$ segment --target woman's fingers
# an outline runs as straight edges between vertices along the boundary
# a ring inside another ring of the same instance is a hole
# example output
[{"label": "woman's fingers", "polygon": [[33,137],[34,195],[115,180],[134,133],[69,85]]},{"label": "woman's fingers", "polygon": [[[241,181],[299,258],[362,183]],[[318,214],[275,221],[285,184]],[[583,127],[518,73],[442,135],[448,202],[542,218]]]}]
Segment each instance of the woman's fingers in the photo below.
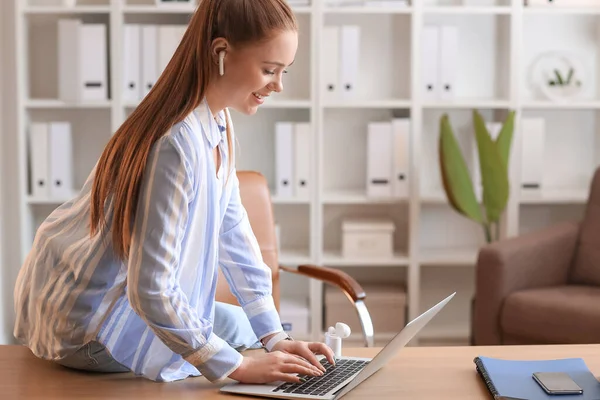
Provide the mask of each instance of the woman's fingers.
[{"label": "woman's fingers", "polygon": [[287,358],[286,362],[291,365],[298,365],[303,367],[311,371],[310,374],[314,372],[320,371],[320,369],[315,366],[313,366],[310,362],[303,358],[303,354],[288,354],[288,358]]},{"label": "woman's fingers", "polygon": [[303,357],[307,360],[316,368],[317,368],[323,372],[327,371],[326,370],[320,363],[316,356],[315,355],[311,350],[308,345],[304,344],[298,346],[298,354]]},{"label": "woman's fingers", "polygon": [[315,376],[321,376],[322,372],[318,371],[312,367],[307,367],[303,365],[289,363],[287,364],[283,364],[280,369],[281,372],[290,373],[294,373],[302,375]]},{"label": "woman's fingers", "polygon": [[309,350],[314,353],[323,355],[326,357],[330,364],[335,365],[335,360],[333,350],[328,346],[323,343],[315,342],[310,342],[308,345]]}]

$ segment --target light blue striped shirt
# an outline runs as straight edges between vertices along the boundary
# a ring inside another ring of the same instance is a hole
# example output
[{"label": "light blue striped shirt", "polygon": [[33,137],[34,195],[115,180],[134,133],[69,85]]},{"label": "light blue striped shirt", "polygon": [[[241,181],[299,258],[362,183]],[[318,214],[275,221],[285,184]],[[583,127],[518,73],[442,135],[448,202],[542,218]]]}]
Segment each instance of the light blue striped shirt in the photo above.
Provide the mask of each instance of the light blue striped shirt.
[{"label": "light blue striped shirt", "polygon": [[[225,121],[231,122],[228,110],[221,111],[214,117],[204,100],[201,105],[160,139],[150,153],[140,193],[129,258],[125,264],[114,257],[110,237],[110,224],[104,235],[89,236],[90,194],[94,174],[93,170],[78,196],[54,210],[37,230],[34,242],[21,270],[15,288],[15,337],[43,359],[59,359],[70,354],[89,341],[96,340],[105,345],[115,359],[137,374],[158,381],[170,381],[201,374],[214,382],[226,377],[242,362],[242,356],[213,333],[216,282],[220,265],[232,291],[248,316],[253,329],[259,339],[283,329],[272,297],[271,270],[263,263],[259,247],[240,199],[239,184],[234,168],[229,169]],[[218,144],[221,154],[221,168],[217,172],[212,152]],[[107,201],[108,221],[112,219],[112,204]],[[232,173],[225,186],[227,170]]]}]

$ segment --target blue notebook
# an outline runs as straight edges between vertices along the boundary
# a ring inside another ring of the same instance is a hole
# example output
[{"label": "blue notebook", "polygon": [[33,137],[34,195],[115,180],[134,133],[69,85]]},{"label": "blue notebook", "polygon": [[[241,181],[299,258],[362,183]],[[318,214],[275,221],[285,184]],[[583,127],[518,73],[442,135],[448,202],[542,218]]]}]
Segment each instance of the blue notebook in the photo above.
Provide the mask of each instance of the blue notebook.
[{"label": "blue notebook", "polygon": [[[553,400],[600,400],[600,383],[590,371],[582,358],[574,358],[551,360],[530,361],[520,360],[506,360],[481,356],[474,359],[477,371],[486,384],[494,399]],[[535,372],[566,372],[583,390],[583,394],[565,395],[548,395],[531,376]]]}]

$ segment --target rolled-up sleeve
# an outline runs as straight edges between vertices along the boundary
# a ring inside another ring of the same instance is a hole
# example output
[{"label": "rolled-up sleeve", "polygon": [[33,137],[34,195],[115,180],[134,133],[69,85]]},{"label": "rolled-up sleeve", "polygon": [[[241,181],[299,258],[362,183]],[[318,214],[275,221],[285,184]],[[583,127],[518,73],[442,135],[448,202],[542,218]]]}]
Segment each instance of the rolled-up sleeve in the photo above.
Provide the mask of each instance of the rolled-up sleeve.
[{"label": "rolled-up sleeve", "polygon": [[272,296],[272,275],[271,270],[263,261],[258,243],[250,225],[247,213],[241,201],[239,189],[239,181],[234,169],[229,177],[232,181],[231,195],[221,228],[219,258],[221,267],[232,292],[244,310],[257,337],[261,339],[270,334],[283,330]]},{"label": "rolled-up sleeve", "polygon": [[132,308],[170,349],[198,368],[207,379],[215,381],[227,376],[241,364],[243,358],[238,352],[213,333],[212,321],[200,315],[196,309],[190,305],[178,282],[177,273],[180,263],[182,243],[188,221],[188,205],[193,196],[191,175],[182,152],[168,135],[158,141],[149,157],[140,192],[129,257],[127,295]]}]

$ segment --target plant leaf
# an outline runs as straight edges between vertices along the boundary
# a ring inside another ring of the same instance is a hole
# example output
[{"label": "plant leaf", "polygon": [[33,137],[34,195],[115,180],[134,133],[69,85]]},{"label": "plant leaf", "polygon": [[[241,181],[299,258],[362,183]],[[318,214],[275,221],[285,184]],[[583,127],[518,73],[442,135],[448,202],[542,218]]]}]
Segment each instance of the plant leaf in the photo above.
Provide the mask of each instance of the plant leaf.
[{"label": "plant leaf", "polygon": [[562,84],[564,83],[559,71],[556,69],[554,69],[554,73],[557,78],[557,81],[560,85],[564,85]]},{"label": "plant leaf", "polygon": [[513,137],[514,129],[514,123],[515,111],[510,111],[506,118],[504,122],[501,130],[496,140],[496,146],[500,154],[500,155],[508,174],[508,169],[510,158],[510,151]]},{"label": "plant leaf", "polygon": [[483,189],[483,202],[486,212],[487,220],[491,223],[499,222],[498,221],[507,204],[509,195],[509,190],[508,169],[506,168],[498,147],[489,134],[486,129],[485,122],[479,113],[475,110],[473,113],[473,119],[480,163]]},{"label": "plant leaf", "polygon": [[459,146],[455,138],[448,116],[444,114],[441,119],[440,124],[439,153],[442,183],[450,205],[459,213],[479,223],[483,223],[483,214],[474,192],[472,180],[468,169]]}]

